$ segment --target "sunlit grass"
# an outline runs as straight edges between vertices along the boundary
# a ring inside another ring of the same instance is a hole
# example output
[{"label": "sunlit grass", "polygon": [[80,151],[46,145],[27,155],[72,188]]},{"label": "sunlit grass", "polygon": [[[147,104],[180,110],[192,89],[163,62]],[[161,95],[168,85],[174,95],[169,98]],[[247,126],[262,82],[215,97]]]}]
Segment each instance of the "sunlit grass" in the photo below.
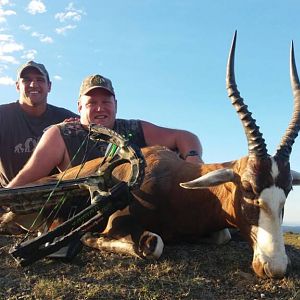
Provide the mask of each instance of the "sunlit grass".
[{"label": "sunlit grass", "polygon": [[[293,269],[289,275],[280,280],[260,279],[255,276],[251,268],[252,253],[249,247],[244,241],[235,240],[223,246],[203,245],[193,245],[167,246],[163,255],[159,261],[148,261],[84,248],[72,263],[66,263],[47,259],[41,260],[26,268],[17,267],[14,261],[4,250],[1,254],[0,279],[0,299],[10,300],[23,299],[62,299],[80,300],[87,299],[142,299],[146,300],[175,299],[228,299],[232,300],[263,299],[294,300],[300,288],[300,235],[285,233],[285,239],[287,246],[287,251],[293,262]],[[6,236],[5,243],[10,240]]]}]

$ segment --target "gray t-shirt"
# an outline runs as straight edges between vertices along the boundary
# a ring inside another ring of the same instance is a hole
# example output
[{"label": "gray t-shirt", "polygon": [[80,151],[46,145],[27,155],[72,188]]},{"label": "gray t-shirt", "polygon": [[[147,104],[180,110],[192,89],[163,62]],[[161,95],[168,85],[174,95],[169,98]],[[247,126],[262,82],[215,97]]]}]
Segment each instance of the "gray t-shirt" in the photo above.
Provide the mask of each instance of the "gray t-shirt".
[{"label": "gray t-shirt", "polygon": [[22,110],[18,101],[17,102],[1,105],[0,106],[0,187],[6,185],[14,178],[30,157],[37,143],[41,137],[45,128],[49,127],[51,125],[61,122],[67,118],[78,116],[71,111],[48,104],[46,111],[41,117],[31,117]]}]

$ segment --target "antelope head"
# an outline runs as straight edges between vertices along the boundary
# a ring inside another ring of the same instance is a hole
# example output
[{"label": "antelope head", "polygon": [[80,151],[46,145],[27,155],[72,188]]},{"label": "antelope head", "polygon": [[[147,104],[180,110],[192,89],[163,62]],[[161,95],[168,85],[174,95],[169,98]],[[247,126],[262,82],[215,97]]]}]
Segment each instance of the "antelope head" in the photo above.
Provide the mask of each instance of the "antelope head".
[{"label": "antelope head", "polygon": [[290,170],[289,158],[292,150],[292,146],[298,134],[300,127],[300,89],[294,55],[293,42],[291,46],[290,59],[290,76],[294,99],[294,110],[292,118],[274,156],[269,155],[264,139],[256,123],[244,102],[237,88],[234,71],[234,62],[236,39],[236,31],[235,33],[229,55],[227,67],[226,84],[228,95],[240,118],[247,138],[248,150],[245,166],[238,171],[231,169],[221,169],[214,171],[192,181],[180,184],[182,187],[191,189],[204,188],[232,181],[236,187],[233,196],[237,226],[250,242],[254,252],[252,266],[256,274],[261,277],[280,278],[286,274],[289,260],[286,254],[281,226],[283,215],[283,209],[288,195],[294,185],[300,185],[300,173]]}]

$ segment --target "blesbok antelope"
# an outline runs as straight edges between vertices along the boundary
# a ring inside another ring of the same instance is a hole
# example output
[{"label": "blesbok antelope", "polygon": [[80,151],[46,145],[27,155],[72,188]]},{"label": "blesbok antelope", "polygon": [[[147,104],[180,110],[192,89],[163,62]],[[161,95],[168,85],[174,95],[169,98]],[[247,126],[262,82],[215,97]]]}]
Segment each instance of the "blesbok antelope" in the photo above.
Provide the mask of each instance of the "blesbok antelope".
[{"label": "blesbok antelope", "polygon": [[227,68],[226,84],[229,97],[241,120],[248,142],[248,156],[229,162],[217,164],[205,164],[198,166],[186,162],[178,158],[176,154],[163,148],[156,147],[142,149],[147,163],[144,181],[140,189],[134,193],[135,201],[124,210],[117,212],[111,216],[106,230],[98,237],[91,235],[83,239],[85,244],[92,247],[120,252],[129,252],[137,254],[142,257],[158,257],[162,254],[163,241],[167,243],[186,240],[194,242],[207,233],[217,231],[225,228],[236,227],[248,241],[254,252],[252,266],[256,274],[261,277],[280,278],[286,274],[289,260],[286,254],[281,226],[285,201],[293,185],[300,185],[300,173],[290,170],[289,159],[293,144],[300,128],[300,90],[299,81],[295,64],[293,45],[291,46],[290,69],[291,82],[294,98],[294,112],[290,123],[274,156],[268,154],[267,147],[256,123],[240,95],[235,81],[234,68],[234,61],[236,38],[235,34],[229,56]]},{"label": "blesbok antelope", "polygon": [[[259,277],[282,278],[286,273],[289,260],[286,254],[281,226],[285,201],[293,185],[300,185],[300,173],[290,170],[289,159],[294,141],[300,128],[300,86],[294,59],[293,44],[291,48],[291,80],[294,97],[294,112],[290,123],[274,156],[268,154],[265,142],[259,129],[247,108],[237,89],[234,73],[234,59],[236,39],[235,34],[228,61],[226,83],[229,97],[242,122],[248,143],[248,155],[238,160],[223,163],[195,165],[180,159],[176,153],[159,146],[142,149],[147,165],[145,171],[145,177],[140,189],[133,192],[134,199],[125,209],[118,211],[110,216],[106,229],[102,232],[95,234],[87,234],[82,239],[85,245],[96,248],[134,255],[144,258],[153,258],[158,259],[162,253],[164,243],[183,241],[197,241],[208,233],[215,232],[225,228],[238,228],[254,250],[252,265],[255,272]],[[84,167],[84,175],[93,174],[98,167],[99,159],[88,162]],[[123,180],[128,174],[128,168],[124,165],[119,167],[117,177]]]}]

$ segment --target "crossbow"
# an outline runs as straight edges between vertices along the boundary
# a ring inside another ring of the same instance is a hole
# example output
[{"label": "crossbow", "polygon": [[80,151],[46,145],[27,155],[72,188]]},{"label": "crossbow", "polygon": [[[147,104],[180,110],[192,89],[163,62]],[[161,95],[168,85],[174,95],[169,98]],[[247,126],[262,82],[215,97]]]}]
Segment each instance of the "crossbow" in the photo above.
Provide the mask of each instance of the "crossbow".
[{"label": "crossbow", "polygon": [[[94,173],[88,176],[42,184],[33,184],[29,186],[14,188],[0,189],[0,206],[5,207],[10,211],[16,214],[25,214],[36,213],[41,214],[46,211],[51,211],[52,214],[56,208],[56,216],[62,204],[75,203],[78,198],[80,202],[84,197],[89,203],[82,209],[53,229],[33,238],[29,238],[28,234],[21,242],[12,247],[10,253],[21,266],[26,266],[40,259],[52,254],[69,245],[74,241],[78,242],[83,235],[88,232],[101,231],[105,229],[109,216],[118,210],[126,207],[132,198],[131,190],[138,188],[142,182],[144,177],[145,160],[139,148],[114,131],[98,125],[90,125],[90,137],[93,141],[100,142],[105,142],[108,146],[104,157]],[[126,181],[120,180],[115,177],[114,171],[118,166],[130,163],[130,174]],[[74,246],[73,253],[68,255],[73,258],[78,252]]]}]

